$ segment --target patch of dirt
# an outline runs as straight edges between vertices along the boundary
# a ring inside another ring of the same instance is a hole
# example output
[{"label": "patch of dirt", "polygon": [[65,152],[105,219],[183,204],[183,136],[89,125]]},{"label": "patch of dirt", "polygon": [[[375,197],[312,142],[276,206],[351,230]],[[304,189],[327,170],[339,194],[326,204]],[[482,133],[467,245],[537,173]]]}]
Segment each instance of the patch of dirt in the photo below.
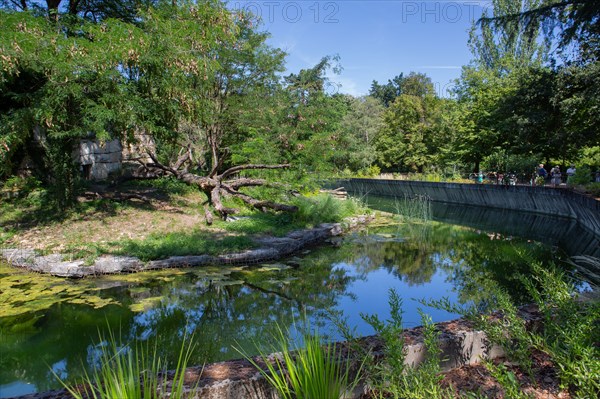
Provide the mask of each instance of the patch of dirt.
[{"label": "patch of dirt", "polygon": [[[96,190],[88,191],[78,199],[86,210],[68,217],[62,221],[44,225],[20,226],[15,235],[6,241],[2,246],[34,249],[57,253],[83,248],[92,243],[106,246],[112,242],[129,239],[143,239],[153,233],[165,233],[180,231],[190,231],[206,227],[201,206],[203,198],[200,194],[192,194],[170,198],[155,189],[131,189],[108,192],[100,188]],[[85,206],[95,200],[102,200],[99,206]]]},{"label": "patch of dirt", "polygon": [[[532,357],[533,363],[533,371],[531,377],[516,365],[512,364],[505,359],[494,359],[494,365],[503,364],[509,371],[513,373],[519,382],[522,392],[536,399],[569,399],[574,398],[569,392],[560,388],[559,381],[555,368],[548,356],[537,351]],[[483,364],[478,364],[460,367],[445,373],[442,383],[443,387],[451,387],[457,398],[465,397],[467,392],[475,393],[479,397],[498,399],[510,399],[497,381]]]}]

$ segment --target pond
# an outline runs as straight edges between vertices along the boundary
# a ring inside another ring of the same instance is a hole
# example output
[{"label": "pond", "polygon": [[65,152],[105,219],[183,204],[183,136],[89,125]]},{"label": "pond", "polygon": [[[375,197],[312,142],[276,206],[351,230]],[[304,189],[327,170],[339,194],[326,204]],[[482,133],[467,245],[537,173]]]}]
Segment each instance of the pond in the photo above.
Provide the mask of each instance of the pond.
[{"label": "pond", "polygon": [[[83,368],[97,363],[100,350],[99,334],[106,334],[109,328],[123,339],[157,340],[161,353],[176,353],[184,333],[193,331],[196,344],[192,363],[199,364],[241,357],[235,347],[252,353],[274,335],[277,325],[293,329],[305,319],[331,339],[341,339],[332,321],[343,317],[359,336],[373,334],[372,329],[361,319],[361,314],[376,314],[385,319],[389,316],[388,303],[389,289],[395,289],[403,299],[405,327],[420,325],[419,308],[423,308],[436,322],[458,317],[443,311],[424,307],[417,300],[449,298],[453,302],[475,301],[482,293],[476,281],[493,279],[510,291],[517,301],[527,300],[514,282],[515,273],[526,273],[533,262],[556,262],[577,278],[581,290],[598,283],[581,268],[575,268],[564,262],[569,256],[580,254],[598,255],[598,237],[591,236],[568,220],[474,208],[431,204],[424,219],[403,215],[389,218],[320,247],[307,250],[290,259],[258,266],[214,267],[162,271],[79,280],[66,280],[31,274],[0,265],[0,398],[59,388],[54,373],[69,380],[81,376]],[[394,200],[371,198],[370,207],[401,214],[406,207]]]}]

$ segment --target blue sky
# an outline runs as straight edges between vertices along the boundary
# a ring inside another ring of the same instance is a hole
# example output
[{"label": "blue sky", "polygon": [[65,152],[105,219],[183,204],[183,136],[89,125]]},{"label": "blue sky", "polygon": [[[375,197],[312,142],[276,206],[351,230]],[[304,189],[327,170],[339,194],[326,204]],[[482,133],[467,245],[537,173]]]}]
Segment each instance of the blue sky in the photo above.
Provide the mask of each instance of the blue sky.
[{"label": "blue sky", "polygon": [[483,9],[490,6],[491,1],[449,1],[441,0],[429,1],[383,0],[377,1],[357,0],[322,1],[282,0],[230,0],[231,7],[250,11],[262,17],[264,29],[271,33],[270,44],[288,52],[287,63],[288,72],[296,72],[303,68],[313,67],[323,56],[339,54],[343,68],[341,75],[330,76],[331,80],[341,84],[340,92],[355,95],[366,95],[373,79],[383,83],[401,73],[407,74],[411,71],[421,72],[430,76],[439,95],[444,95],[453,80],[460,76],[460,68],[472,59],[467,45],[468,31],[473,20],[480,17]]}]

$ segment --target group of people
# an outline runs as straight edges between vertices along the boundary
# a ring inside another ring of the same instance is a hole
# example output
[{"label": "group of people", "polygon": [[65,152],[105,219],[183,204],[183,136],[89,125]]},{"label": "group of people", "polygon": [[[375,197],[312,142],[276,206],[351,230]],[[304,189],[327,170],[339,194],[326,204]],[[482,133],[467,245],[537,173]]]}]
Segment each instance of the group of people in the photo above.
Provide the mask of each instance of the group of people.
[{"label": "group of people", "polygon": [[[554,188],[562,183],[562,174],[559,166],[557,165],[552,168],[548,173],[544,167],[544,164],[540,164],[537,171],[537,176],[543,180],[543,182],[549,182]],[[576,170],[575,166],[572,163],[566,172],[567,178],[567,183],[569,178],[576,174]]]}]

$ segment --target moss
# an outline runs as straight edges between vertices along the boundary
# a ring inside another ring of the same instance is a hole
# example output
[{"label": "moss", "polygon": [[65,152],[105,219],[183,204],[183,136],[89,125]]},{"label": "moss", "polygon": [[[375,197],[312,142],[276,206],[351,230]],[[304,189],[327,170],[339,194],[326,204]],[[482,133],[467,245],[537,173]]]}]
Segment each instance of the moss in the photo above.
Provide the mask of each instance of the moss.
[{"label": "moss", "polygon": [[114,299],[100,297],[99,292],[101,290],[87,284],[77,284],[67,280],[59,280],[50,276],[38,275],[33,275],[14,269],[10,269],[6,264],[0,263],[0,268],[2,287],[0,291],[0,313],[4,317],[17,316],[24,313],[35,312],[47,309],[56,304],[60,303],[83,304],[96,308],[100,308],[112,304],[119,304]]}]

